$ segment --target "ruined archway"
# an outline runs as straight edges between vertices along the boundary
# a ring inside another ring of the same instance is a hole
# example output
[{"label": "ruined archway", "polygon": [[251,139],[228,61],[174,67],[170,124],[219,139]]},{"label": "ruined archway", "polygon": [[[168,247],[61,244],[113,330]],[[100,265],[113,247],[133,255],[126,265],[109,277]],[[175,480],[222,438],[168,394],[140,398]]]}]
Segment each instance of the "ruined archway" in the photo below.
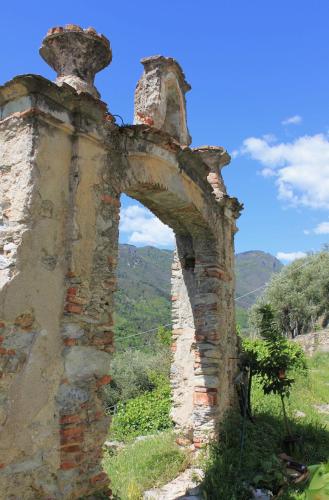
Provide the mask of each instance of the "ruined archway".
[{"label": "ruined archway", "polygon": [[[2,243],[0,309],[2,380],[1,406],[0,473],[1,490],[6,494],[29,499],[37,496],[55,498],[77,498],[103,488],[107,480],[100,467],[101,449],[109,424],[100,399],[100,388],[109,382],[111,354],[114,350],[113,327],[113,295],[116,285],[116,275],[120,194],[125,193],[139,200],[175,231],[177,247],[173,268],[173,360],[172,380],[174,403],[173,417],[177,426],[197,447],[214,436],[222,414],[234,401],[233,377],[235,369],[236,340],[234,317],[233,241],[240,205],[226,193],[219,169],[230,161],[225,149],[218,147],[189,148],[190,139],[186,123],[185,94],[189,87],[177,62],[163,57],[153,58],[136,90],[136,125],[118,127],[93,85],[94,73],[109,62],[111,55],[108,41],[94,31],[69,26],[51,30],[45,40],[41,54],[58,72],[57,85],[39,76],[29,75],[16,78],[0,88],[1,194],[2,213],[1,232]],[[143,93],[145,88],[153,88],[153,93]]]}]

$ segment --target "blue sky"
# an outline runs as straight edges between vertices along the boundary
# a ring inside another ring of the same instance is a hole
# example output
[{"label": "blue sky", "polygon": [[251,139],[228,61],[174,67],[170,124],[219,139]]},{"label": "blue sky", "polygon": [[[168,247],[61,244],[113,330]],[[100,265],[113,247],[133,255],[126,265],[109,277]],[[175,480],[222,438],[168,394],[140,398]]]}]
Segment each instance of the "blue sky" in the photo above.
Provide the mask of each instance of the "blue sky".
[{"label": "blue sky", "polygon": [[[230,194],[238,197],[246,207],[239,221],[240,230],[236,237],[237,252],[258,249],[291,259],[299,252],[317,250],[329,240],[329,99],[328,27],[329,5],[328,0],[226,0],[204,0],[132,1],[118,2],[110,1],[58,0],[54,2],[18,1],[1,4],[0,59],[1,84],[18,74],[35,73],[54,79],[54,73],[37,54],[40,43],[48,28],[73,22],[84,27],[93,26],[110,39],[113,51],[112,65],[97,76],[96,84],[111,112],[122,116],[127,123],[132,122],[134,89],[142,71],[140,58],[156,54],[175,57],[181,64],[193,90],[187,95],[189,128],[195,146],[205,144],[222,145],[233,154],[232,164],[222,171]],[[134,202],[125,197],[122,223],[121,240],[141,245],[154,242],[164,248],[174,244],[170,232]]]}]

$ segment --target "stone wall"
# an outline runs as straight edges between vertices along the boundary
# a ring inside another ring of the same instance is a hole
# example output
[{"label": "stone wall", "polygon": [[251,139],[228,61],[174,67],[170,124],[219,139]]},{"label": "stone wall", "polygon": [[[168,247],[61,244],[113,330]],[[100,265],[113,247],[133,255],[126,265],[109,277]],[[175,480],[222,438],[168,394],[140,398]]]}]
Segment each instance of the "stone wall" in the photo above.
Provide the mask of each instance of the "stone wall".
[{"label": "stone wall", "polygon": [[299,343],[307,355],[312,356],[318,352],[329,352],[329,330],[321,330],[323,331],[308,333],[310,334],[300,335],[293,339],[295,342]]},{"label": "stone wall", "polygon": [[[102,101],[93,84],[95,73],[111,60],[110,42],[93,30],[70,26],[52,29],[44,41],[40,54],[59,72],[56,85],[41,77],[30,75],[18,77],[0,88],[0,352],[1,374],[0,409],[0,498],[49,499],[75,499],[107,487],[108,479],[101,469],[102,446],[110,424],[101,401],[101,388],[110,382],[110,360],[114,350],[113,321],[113,293],[116,288],[120,194],[125,193],[140,201],[175,231],[177,250],[173,266],[173,361],[171,373],[173,392],[173,418],[178,432],[186,435],[197,448],[215,435],[223,413],[234,404],[234,379],[237,348],[234,313],[234,234],[241,205],[226,194],[220,171],[230,160],[224,148],[208,146],[192,150],[187,145],[190,141],[186,122],[185,95],[188,85],[178,63],[171,59],[155,58],[147,65],[137,92],[136,115],[144,119],[132,126],[118,126]],[[142,94],[151,77],[152,84],[156,81],[153,93]]]}]

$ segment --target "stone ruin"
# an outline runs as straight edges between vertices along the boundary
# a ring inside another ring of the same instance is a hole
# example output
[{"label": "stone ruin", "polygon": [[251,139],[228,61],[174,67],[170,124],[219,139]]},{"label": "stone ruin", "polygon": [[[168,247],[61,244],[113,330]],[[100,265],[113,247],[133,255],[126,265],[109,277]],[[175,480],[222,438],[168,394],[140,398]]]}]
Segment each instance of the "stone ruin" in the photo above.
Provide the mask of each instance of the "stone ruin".
[{"label": "stone ruin", "polygon": [[37,74],[18,76],[0,88],[0,367],[1,381],[0,404],[0,499],[76,499],[106,489],[109,480],[101,467],[102,448],[109,426],[109,417],[105,415],[101,397],[102,387],[110,381],[111,357],[114,350],[113,325],[113,293],[116,288],[120,194],[124,193],[139,201],[174,230],[177,247],[172,268],[172,287],[173,357],[171,373],[173,400],[172,416],[178,433],[186,437],[197,448],[215,436],[222,414],[235,403],[233,380],[236,370],[237,343],[234,312],[234,236],[241,205],[227,194],[220,170],[231,160],[224,148],[212,146],[192,147],[186,120],[186,93],[190,87],[179,64],[172,58],[156,56],[143,59],[144,72],[135,90],[135,125],[118,125],[94,85],[95,74],[110,63],[112,55],[109,41],[94,30],[70,25],[51,29],[43,41],[39,54],[57,73],[55,84]]}]

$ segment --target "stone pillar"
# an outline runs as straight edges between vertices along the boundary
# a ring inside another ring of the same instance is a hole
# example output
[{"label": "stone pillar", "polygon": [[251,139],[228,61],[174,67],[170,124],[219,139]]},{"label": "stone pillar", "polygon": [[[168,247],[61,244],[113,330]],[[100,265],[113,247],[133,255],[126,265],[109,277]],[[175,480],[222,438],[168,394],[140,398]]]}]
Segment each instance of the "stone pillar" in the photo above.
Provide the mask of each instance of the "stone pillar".
[{"label": "stone pillar", "polygon": [[108,486],[108,479],[101,469],[101,448],[108,430],[109,420],[104,414],[101,399],[101,387],[110,382],[109,369],[113,344],[112,319],[119,216],[119,193],[114,190],[109,167],[110,154],[105,145],[105,136],[113,127],[104,104],[87,93],[79,95],[71,85],[58,86],[38,76],[22,76],[0,88],[0,166],[1,237],[0,270],[0,353],[1,375],[0,410],[0,491],[4,498],[77,498]]},{"label": "stone pillar", "polygon": [[56,399],[60,422],[60,471],[58,475],[60,490],[66,498],[78,498],[92,491],[106,487],[109,481],[101,467],[102,447],[109,428],[109,419],[104,413],[101,396],[102,387],[110,382],[110,362],[113,349],[113,292],[116,284],[115,273],[117,250],[119,211],[119,195],[113,191],[107,181],[107,154],[102,145],[81,134],[75,140],[75,170],[78,174],[78,182],[73,182],[72,194],[74,199],[73,219],[71,223],[72,231],[72,241],[65,283],[66,295],[61,330],[63,340],[64,372]]},{"label": "stone pillar", "polygon": [[1,380],[0,405],[0,484],[1,498],[35,498],[38,493],[51,498],[56,490],[52,474],[59,466],[59,449],[58,416],[55,399],[64,369],[60,331],[60,321],[63,310],[64,289],[63,284],[66,268],[66,215],[70,206],[69,181],[72,152],[69,124],[57,126],[42,118],[35,108],[37,96],[31,94],[38,79],[31,77],[21,77],[0,90],[1,115],[0,130],[0,203],[1,207],[0,244],[1,251],[0,258],[0,323],[1,327],[0,348]]},{"label": "stone pillar", "polygon": [[175,59],[161,56],[153,56],[140,60],[144,67],[144,72],[136,87],[135,98],[134,123],[148,125],[164,131],[176,139],[180,144],[189,145],[192,141],[188,131],[186,111],[186,100],[185,95],[191,88],[187,82],[181,67]]},{"label": "stone pillar", "polygon": [[193,441],[195,448],[200,447],[217,436],[219,424],[224,413],[235,404],[233,378],[236,372],[237,345],[235,327],[234,278],[232,273],[234,254],[232,242],[235,229],[235,220],[228,200],[226,209],[222,214],[213,233],[208,229],[191,237],[177,237],[177,247],[172,268],[173,360],[171,371],[171,379],[173,390],[173,406],[172,415],[178,432]]},{"label": "stone pillar", "polygon": [[195,290],[194,261],[194,255],[191,237],[176,236],[177,246],[172,266],[172,320],[173,324],[172,337],[172,345],[173,361],[171,367],[171,383],[173,394],[173,398],[172,417],[175,423],[177,430],[192,440],[193,436],[193,423],[192,419],[193,409],[193,400],[194,382],[193,378],[194,368],[194,355],[192,347],[194,340],[195,331],[193,311],[193,305]]}]

